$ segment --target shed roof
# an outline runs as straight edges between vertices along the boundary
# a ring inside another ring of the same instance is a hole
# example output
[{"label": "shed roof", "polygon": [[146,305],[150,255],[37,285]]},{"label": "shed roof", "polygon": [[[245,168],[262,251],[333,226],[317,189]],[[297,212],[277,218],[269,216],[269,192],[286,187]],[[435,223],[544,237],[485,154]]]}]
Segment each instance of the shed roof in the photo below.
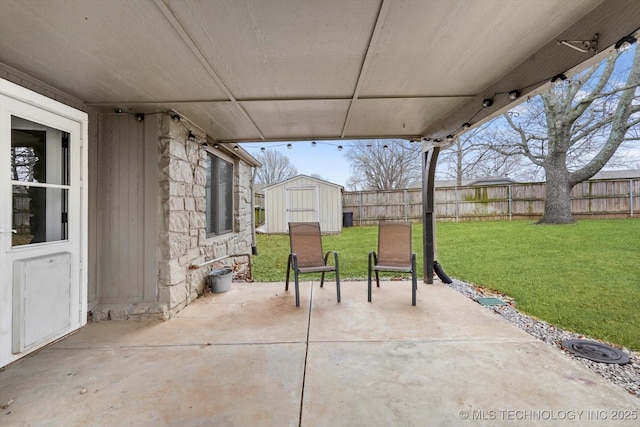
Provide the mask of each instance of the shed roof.
[{"label": "shed roof", "polygon": [[[198,1],[194,0],[84,0],[76,3],[63,0],[2,0],[0,19],[0,62],[10,67],[9,79],[20,80],[23,72],[50,85],[53,97],[57,88],[94,107],[144,114],[172,109],[186,116],[220,142],[374,138],[439,138],[461,131],[463,122],[474,124],[494,115],[513,102],[507,92],[517,89],[524,96],[541,88],[554,74],[565,73],[593,56],[558,43],[558,39],[591,41],[597,32],[600,51],[636,30],[640,20],[640,2],[633,0],[480,0],[349,0]],[[493,98],[493,106],[482,108],[484,98]]]},{"label": "shed roof", "polygon": [[283,181],[267,186],[263,188],[263,193],[270,189],[288,184],[300,179],[303,178],[314,181],[320,184],[331,186],[338,188],[342,191],[344,190],[344,187],[338,184],[317,178],[302,174],[300,174],[293,177]]}]

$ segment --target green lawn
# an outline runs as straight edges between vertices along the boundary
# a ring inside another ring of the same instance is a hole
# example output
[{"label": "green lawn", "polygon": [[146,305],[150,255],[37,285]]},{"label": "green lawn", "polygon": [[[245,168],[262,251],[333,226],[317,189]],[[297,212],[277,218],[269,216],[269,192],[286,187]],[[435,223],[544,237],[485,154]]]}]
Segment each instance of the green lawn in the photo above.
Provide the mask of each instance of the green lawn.
[{"label": "green lawn", "polygon": [[[486,288],[493,289],[513,297],[519,310],[563,328],[640,351],[640,219],[620,219],[615,220],[585,220],[572,225],[535,225],[526,221],[515,221],[444,223],[437,223],[438,259],[449,276]],[[366,280],[368,252],[376,248],[377,226],[343,228],[341,235],[323,236],[324,251],[335,250],[339,252],[341,279]],[[258,235],[258,255],[253,257],[255,281],[284,281],[289,244],[287,235]],[[419,277],[422,277],[422,225],[414,225],[413,234],[414,251],[418,254]]]}]

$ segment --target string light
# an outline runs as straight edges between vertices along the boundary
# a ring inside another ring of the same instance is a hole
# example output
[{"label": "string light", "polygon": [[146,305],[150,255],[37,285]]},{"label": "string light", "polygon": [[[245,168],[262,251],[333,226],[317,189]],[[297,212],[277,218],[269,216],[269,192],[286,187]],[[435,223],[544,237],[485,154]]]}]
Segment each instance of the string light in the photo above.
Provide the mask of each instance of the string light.
[{"label": "string light", "polygon": [[[337,142],[321,141],[311,141],[311,146],[315,148],[321,145],[331,146],[336,147],[337,151],[342,151],[346,148],[349,148],[349,141],[347,141],[347,145],[343,142],[339,144]],[[267,143],[270,145],[267,147],[248,147],[246,146],[242,148],[251,150],[253,149],[261,151],[259,152],[264,152],[269,149],[281,147],[285,147],[288,149],[293,149],[295,144],[287,143],[283,143],[279,144],[275,143]],[[381,138],[380,142],[382,145],[378,146],[384,149],[390,148],[390,144],[386,143]],[[365,148],[372,149],[379,145],[366,143]],[[414,143],[420,141],[416,139],[411,139],[407,142]],[[430,139],[423,137],[421,140],[425,141]],[[253,141],[256,143],[259,141]]]},{"label": "string light", "polygon": [[637,40],[633,33],[622,38],[615,43],[614,48],[618,51],[623,51],[627,50],[630,46],[637,42]]},{"label": "string light", "polygon": [[[553,84],[558,84],[568,79],[565,73],[559,73],[550,78],[546,78],[542,80],[532,83],[519,89],[514,89],[507,92],[496,92],[490,97],[484,98],[480,108],[469,120],[465,122],[455,131],[451,134],[446,136],[445,139],[448,142],[452,142],[458,130],[462,130],[465,131],[471,128],[473,120],[482,110],[493,106],[495,96],[500,95],[507,95],[509,100],[513,101],[521,97],[523,91],[527,89],[550,81]],[[623,38],[616,44],[616,49],[635,42],[636,38],[632,35]],[[442,138],[434,138],[432,142],[437,143],[441,142]],[[421,141],[426,142],[432,140],[428,137],[423,137]]]}]

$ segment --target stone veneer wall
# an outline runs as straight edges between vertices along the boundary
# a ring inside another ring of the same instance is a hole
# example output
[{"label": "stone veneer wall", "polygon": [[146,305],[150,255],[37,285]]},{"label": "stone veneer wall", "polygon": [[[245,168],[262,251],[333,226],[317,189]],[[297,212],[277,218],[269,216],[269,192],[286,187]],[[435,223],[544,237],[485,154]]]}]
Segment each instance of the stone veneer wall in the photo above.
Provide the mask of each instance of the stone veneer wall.
[{"label": "stone veneer wall", "polygon": [[[251,166],[239,159],[234,157],[234,232],[210,238],[206,237],[205,192],[207,151],[201,146],[206,140],[205,134],[184,120],[180,122],[172,121],[169,115],[163,115],[160,142],[160,165],[159,177],[162,218],[159,226],[158,303],[167,304],[170,315],[179,311],[198,297],[205,287],[205,277],[211,270],[234,263],[234,257],[224,259],[215,264],[197,269],[190,269],[191,265],[231,255],[250,254],[252,245]],[[196,137],[188,140],[189,131]]]}]

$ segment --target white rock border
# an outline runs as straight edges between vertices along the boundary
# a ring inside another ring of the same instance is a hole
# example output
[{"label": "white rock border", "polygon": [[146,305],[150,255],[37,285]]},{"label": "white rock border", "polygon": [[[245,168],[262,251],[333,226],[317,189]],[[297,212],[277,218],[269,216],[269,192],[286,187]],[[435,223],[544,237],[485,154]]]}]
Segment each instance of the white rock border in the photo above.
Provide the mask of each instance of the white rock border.
[{"label": "white rock border", "polygon": [[599,342],[608,345],[612,344],[571,332],[563,330],[543,321],[528,316],[520,312],[513,307],[513,299],[493,291],[484,290],[472,285],[452,278],[452,283],[445,285],[474,300],[480,297],[497,297],[505,301],[508,305],[494,306],[483,306],[500,315],[508,321],[536,338],[561,351],[570,358],[594,371],[606,379],[623,388],[636,397],[640,398],[640,353],[616,346],[629,355],[631,363],[623,365],[602,363],[575,356],[562,348],[561,344],[563,340],[572,339],[585,339]]}]

